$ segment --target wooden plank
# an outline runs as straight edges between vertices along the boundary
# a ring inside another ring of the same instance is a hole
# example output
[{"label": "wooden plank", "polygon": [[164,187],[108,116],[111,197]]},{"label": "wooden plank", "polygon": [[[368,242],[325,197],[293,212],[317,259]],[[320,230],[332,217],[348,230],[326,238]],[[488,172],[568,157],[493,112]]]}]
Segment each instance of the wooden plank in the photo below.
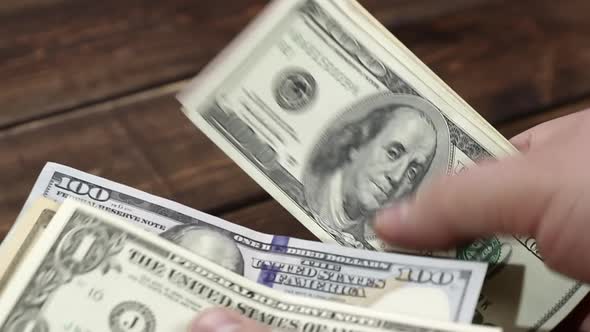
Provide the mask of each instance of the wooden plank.
[{"label": "wooden plank", "polygon": [[267,197],[266,193],[257,185],[185,118],[172,94],[168,93],[162,95],[148,96],[143,100],[130,99],[120,103],[116,103],[75,113],[38,121],[0,133],[0,187],[5,189],[0,193],[0,240],[5,235],[21,208],[42,167],[49,161],[58,162],[94,174],[206,211],[213,211]]},{"label": "wooden plank", "polygon": [[168,1],[116,0],[100,1],[68,1],[35,7],[26,7],[9,15],[3,15],[0,33],[0,76],[4,77],[0,85],[0,126],[99,101],[193,75],[224,46],[259,11],[265,0],[227,0],[220,6],[207,1],[167,0]]},{"label": "wooden plank", "polygon": [[[492,0],[448,0],[444,1],[436,0],[392,0],[388,1],[372,0],[359,0],[360,3],[372,12],[375,12],[377,18],[389,21],[395,20],[402,22],[424,19],[424,18],[433,17],[460,9],[470,7],[485,2],[494,1]],[[67,0],[3,0],[0,4],[0,14],[9,13],[20,10],[45,7],[49,5],[55,5],[59,3],[69,1]]]},{"label": "wooden plank", "polygon": [[[0,83],[0,127],[10,124],[126,94],[163,83],[193,76],[223,48],[264,6],[265,0],[227,0],[221,6],[209,1],[169,0],[165,1],[149,0],[60,1],[56,0],[34,0],[20,1],[7,0],[0,3],[0,17],[2,21],[0,36],[0,75],[3,79]],[[431,8],[425,11],[431,15],[459,7],[466,0],[453,0],[448,7],[437,0],[422,0],[414,4],[406,0],[393,1],[387,6],[371,0],[368,7],[390,18],[400,17],[390,13],[405,13],[409,16],[421,17],[419,8]]]},{"label": "wooden plank", "polygon": [[525,116],[515,120],[503,123],[497,126],[497,128],[505,137],[510,138],[518,134],[539,124],[570,114],[588,109],[590,109],[590,98],[586,98],[579,101],[536,114],[536,113],[529,116]]},{"label": "wooden plank", "polygon": [[390,26],[396,26],[423,21],[422,22],[451,13],[475,7],[485,3],[489,3],[496,0],[447,0],[443,1],[437,0],[391,0],[387,1],[379,0],[358,0],[371,14],[381,22],[383,22]]},{"label": "wooden plank", "polygon": [[68,1],[66,0],[3,0],[0,4],[0,15],[5,15],[16,11],[25,9],[30,8],[38,8],[51,5],[55,5],[58,3]]},{"label": "wooden plank", "polygon": [[590,2],[586,0],[566,0],[557,2],[552,0],[507,0],[483,5],[411,25],[391,27],[392,32],[424,61],[444,80],[492,123],[496,123],[578,98],[590,93],[590,39],[585,37],[590,31],[590,23],[585,15],[590,9]]},{"label": "wooden plank", "polygon": [[[38,0],[43,5],[26,7],[2,15],[3,28],[0,32],[0,75],[4,78],[0,84],[0,126],[108,99],[162,83],[193,76],[237,34],[263,8],[264,0],[226,1],[223,8],[212,6],[210,2],[181,0],[159,1],[50,1]],[[565,0],[558,3],[551,0],[485,1],[481,0],[423,1],[396,0],[392,1],[364,0],[364,4],[412,50],[489,120],[494,123],[590,93],[590,39],[584,37],[590,30],[585,14],[590,8],[590,2],[583,0]]]}]

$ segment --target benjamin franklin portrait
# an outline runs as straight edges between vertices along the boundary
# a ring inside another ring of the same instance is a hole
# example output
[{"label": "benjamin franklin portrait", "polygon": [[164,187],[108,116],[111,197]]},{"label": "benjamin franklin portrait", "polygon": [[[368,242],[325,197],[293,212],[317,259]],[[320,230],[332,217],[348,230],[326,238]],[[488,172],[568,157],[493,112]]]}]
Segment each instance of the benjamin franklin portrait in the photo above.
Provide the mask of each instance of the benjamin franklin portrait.
[{"label": "benjamin franklin portrait", "polygon": [[226,235],[221,232],[210,227],[199,225],[177,225],[160,234],[160,236],[193,252],[238,274],[244,275],[244,262],[242,254],[236,244],[230,236]]},{"label": "benjamin franklin portrait", "polygon": [[332,123],[318,143],[308,162],[304,178],[304,185],[307,203],[318,222],[329,232],[349,245],[357,247],[371,247],[366,240],[367,233],[372,233],[370,222],[376,211],[385,206],[396,202],[414,193],[428,176],[434,173],[446,172],[449,167],[450,153],[450,138],[448,126],[440,112],[424,99],[408,95],[382,94],[377,96],[373,96],[353,106]]}]

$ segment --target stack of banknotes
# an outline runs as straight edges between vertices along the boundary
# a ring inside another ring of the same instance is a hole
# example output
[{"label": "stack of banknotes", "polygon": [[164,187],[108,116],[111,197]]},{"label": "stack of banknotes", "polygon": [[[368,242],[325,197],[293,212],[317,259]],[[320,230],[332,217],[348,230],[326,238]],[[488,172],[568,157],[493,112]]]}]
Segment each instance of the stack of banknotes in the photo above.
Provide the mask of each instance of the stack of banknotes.
[{"label": "stack of banknotes", "polygon": [[229,308],[280,331],[322,332],[327,331],[502,331],[498,328],[471,324],[487,268],[486,263],[369,251],[257,232],[165,199],[89,174],[58,164],[48,163],[40,175],[21,213],[0,248],[0,331],[186,331],[187,325],[200,311],[210,307]]},{"label": "stack of banknotes", "polygon": [[386,245],[373,233],[373,213],[419,191],[424,184],[437,176],[457,174],[485,159],[497,159],[517,153],[510,143],[431,71],[354,0],[275,0],[177,96],[188,119],[322,242],[316,242],[258,232],[163,198],[63,165],[48,163],[40,174],[22,210],[0,248],[0,331],[185,331],[189,320],[208,307],[226,307],[280,331],[545,331],[554,328],[588,292],[587,286],[546,269],[533,238],[510,236],[486,238],[447,252],[409,252]]}]

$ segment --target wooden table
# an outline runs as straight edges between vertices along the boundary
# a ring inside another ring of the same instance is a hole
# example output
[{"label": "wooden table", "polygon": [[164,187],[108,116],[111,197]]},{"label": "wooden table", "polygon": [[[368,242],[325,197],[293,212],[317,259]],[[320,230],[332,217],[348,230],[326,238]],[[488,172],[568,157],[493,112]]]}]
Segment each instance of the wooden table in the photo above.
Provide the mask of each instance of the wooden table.
[{"label": "wooden table", "polygon": [[[216,215],[257,230],[311,239],[316,239],[219,150],[182,115],[174,94],[227,44],[264,6],[264,0],[226,0],[219,2],[200,0],[104,0],[100,1],[36,0],[1,0],[0,6],[0,239],[6,234],[40,171],[47,161],[54,161],[111,179]],[[590,1],[584,0],[362,0],[363,4],[403,42],[489,121],[508,137],[541,122],[590,106]],[[584,306],[562,325],[561,330],[572,330],[588,306],[586,300]]]}]

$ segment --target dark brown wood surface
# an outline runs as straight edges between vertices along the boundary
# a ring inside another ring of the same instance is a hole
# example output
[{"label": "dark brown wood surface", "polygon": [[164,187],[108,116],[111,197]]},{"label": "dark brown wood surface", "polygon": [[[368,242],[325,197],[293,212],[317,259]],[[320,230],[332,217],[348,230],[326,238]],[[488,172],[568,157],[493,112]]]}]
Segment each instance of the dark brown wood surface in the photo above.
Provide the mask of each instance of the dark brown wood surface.
[{"label": "dark brown wood surface", "polygon": [[[27,5],[14,1],[0,4],[0,76],[4,78],[0,84],[0,126],[5,126],[99,102],[194,75],[238,33],[262,8],[264,0],[227,0],[222,7],[213,6],[207,1],[170,0],[166,1],[126,1],[106,0],[93,3],[86,1],[41,1],[38,7],[30,0]],[[491,122],[505,120],[522,114],[534,112],[580,97],[590,92],[590,82],[586,68],[590,68],[590,39],[585,37],[590,27],[585,15],[590,8],[590,2],[583,0],[563,0],[557,5],[554,0],[476,1],[391,1],[365,0],[366,5],[401,40]]]},{"label": "dark brown wood surface", "polygon": [[[102,0],[2,0],[0,6],[0,184],[0,240],[7,233],[44,164],[49,161],[59,162],[181,203],[263,232],[315,239],[312,235],[204,136],[184,117],[174,96],[187,80],[197,74],[264,7],[265,0],[226,0],[222,3],[200,0]],[[436,73],[508,138],[542,122],[590,107],[590,22],[587,18],[590,2],[586,0],[361,0],[362,4]],[[560,327],[564,331],[570,330],[585,312],[585,305]]]}]

